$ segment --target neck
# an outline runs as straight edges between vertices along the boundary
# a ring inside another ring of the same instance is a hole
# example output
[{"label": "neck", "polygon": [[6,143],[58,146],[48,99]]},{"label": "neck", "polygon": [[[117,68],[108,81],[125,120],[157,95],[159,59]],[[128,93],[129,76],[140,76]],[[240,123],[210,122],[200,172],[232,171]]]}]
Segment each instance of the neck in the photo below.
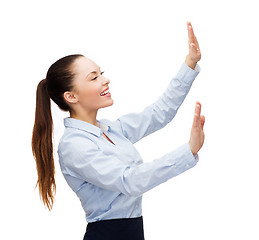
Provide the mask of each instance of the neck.
[{"label": "neck", "polygon": [[73,112],[70,113],[70,117],[73,118],[81,120],[89,123],[98,127],[97,118],[96,120],[97,112],[98,111],[88,112],[84,111],[86,112],[81,112],[77,113]]}]

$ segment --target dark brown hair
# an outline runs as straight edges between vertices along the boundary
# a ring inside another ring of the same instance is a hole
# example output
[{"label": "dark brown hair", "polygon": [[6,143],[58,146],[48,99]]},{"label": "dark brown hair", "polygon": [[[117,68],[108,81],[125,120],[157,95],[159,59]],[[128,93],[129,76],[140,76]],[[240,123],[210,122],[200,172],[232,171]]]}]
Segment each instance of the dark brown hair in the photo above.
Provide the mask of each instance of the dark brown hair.
[{"label": "dark brown hair", "polygon": [[63,95],[64,91],[71,91],[73,88],[73,82],[74,74],[72,71],[72,65],[76,59],[84,56],[80,54],[76,54],[63,57],[51,65],[47,72],[46,78],[40,81],[37,87],[36,94],[36,101],[35,120],[32,135],[32,143],[31,141],[33,155],[35,159],[36,163],[38,178],[36,186],[39,185],[39,192],[44,204],[51,210],[53,206],[54,196],[56,192],[55,176],[55,170],[53,152],[52,133],[53,135],[53,124],[51,110],[51,99],[56,103],[61,110],[65,111],[69,111],[71,110],[69,106],[66,102]]}]

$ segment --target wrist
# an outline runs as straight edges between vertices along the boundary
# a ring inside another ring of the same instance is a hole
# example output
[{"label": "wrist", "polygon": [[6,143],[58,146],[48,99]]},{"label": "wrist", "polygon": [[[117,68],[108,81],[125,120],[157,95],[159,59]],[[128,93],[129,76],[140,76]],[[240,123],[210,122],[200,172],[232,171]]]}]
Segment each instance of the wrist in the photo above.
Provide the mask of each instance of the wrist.
[{"label": "wrist", "polygon": [[186,65],[194,70],[196,66],[197,62],[192,59],[189,54],[186,56],[186,57],[185,61]]},{"label": "wrist", "polygon": [[192,151],[191,145],[189,140],[189,146],[191,151],[193,155],[196,155],[198,153],[196,152],[193,150]]}]

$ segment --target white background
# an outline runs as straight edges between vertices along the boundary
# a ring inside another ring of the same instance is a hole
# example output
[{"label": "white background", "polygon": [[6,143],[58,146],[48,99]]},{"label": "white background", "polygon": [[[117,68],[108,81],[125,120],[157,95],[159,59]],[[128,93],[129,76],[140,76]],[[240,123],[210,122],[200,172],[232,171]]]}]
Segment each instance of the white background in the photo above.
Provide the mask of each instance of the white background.
[{"label": "white background", "polygon": [[[34,121],[36,88],[39,81],[44,78],[49,67],[54,61],[68,54],[81,53],[95,61],[105,72],[105,76],[109,78],[112,97],[114,101],[113,106],[99,110],[98,119],[103,117],[113,120],[125,113],[140,110],[157,99],[163,92],[182,64],[188,51],[186,22],[191,21],[202,51],[201,71],[176,116],[166,127],[135,144],[144,161],[152,161],[188,141],[192,124],[195,101],[200,101],[202,105],[202,114],[206,116],[205,128],[205,143],[199,154],[200,160],[196,167],[154,188],[143,195],[143,215],[145,236],[147,240],[232,239],[259,239],[259,178],[258,135],[259,131],[258,96],[258,7],[255,1],[248,0],[188,1],[139,1],[100,0],[90,1],[22,1],[2,1],[0,8],[1,40],[1,103],[1,172],[0,176],[1,192],[0,216],[1,220],[0,239],[82,239],[85,232],[86,223],[80,202],[65,181],[60,171],[56,152],[55,154],[57,193],[53,211],[49,212],[43,205],[39,198],[38,189],[34,190],[37,179],[36,167],[31,150],[31,137]],[[68,114],[62,112],[53,104],[55,151],[63,129],[63,120]]]}]

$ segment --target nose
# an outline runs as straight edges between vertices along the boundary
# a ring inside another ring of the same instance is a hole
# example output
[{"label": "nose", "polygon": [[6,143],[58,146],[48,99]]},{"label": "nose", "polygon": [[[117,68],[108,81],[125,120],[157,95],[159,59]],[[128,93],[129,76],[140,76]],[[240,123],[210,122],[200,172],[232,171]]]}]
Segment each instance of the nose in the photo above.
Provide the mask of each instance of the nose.
[{"label": "nose", "polygon": [[109,84],[110,82],[110,80],[108,78],[104,77],[103,78],[104,80],[103,84],[106,85],[104,84]]}]

